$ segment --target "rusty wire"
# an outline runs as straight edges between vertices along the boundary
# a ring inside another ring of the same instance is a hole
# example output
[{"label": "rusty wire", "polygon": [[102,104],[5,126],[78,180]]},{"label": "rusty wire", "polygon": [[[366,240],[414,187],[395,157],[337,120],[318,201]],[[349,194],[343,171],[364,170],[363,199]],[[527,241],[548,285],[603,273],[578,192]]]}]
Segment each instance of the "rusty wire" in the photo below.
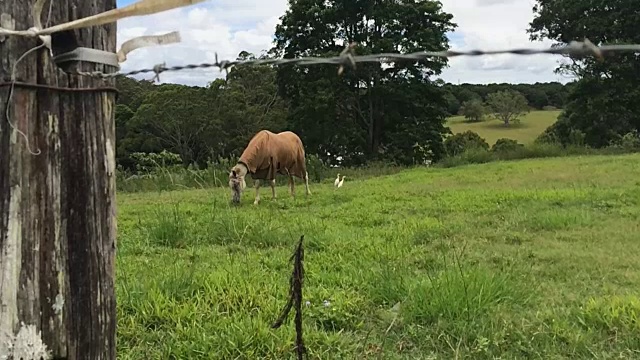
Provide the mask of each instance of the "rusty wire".
[{"label": "rusty wire", "polygon": [[594,56],[602,61],[605,55],[614,52],[640,52],[640,44],[629,44],[605,45],[597,46],[587,39],[583,41],[573,41],[566,45],[541,49],[527,48],[519,48],[503,50],[477,50],[459,51],[455,50],[437,51],[422,51],[405,54],[395,53],[384,53],[365,55],[356,55],[354,51],[356,43],[353,43],[346,47],[339,56],[331,57],[310,57],[266,59],[232,60],[234,61],[223,60],[219,61],[216,53],[216,60],[211,63],[180,65],[166,67],[165,63],[156,65],[151,68],[135,70],[127,72],[106,73],[100,72],[78,72],[74,74],[102,78],[110,78],[118,76],[127,76],[145,73],[155,73],[154,80],[159,79],[159,75],[164,72],[177,71],[200,68],[217,68],[221,70],[228,70],[235,65],[286,65],[290,64],[307,66],[320,64],[339,65],[338,75],[342,73],[345,67],[356,68],[356,63],[365,62],[418,62],[434,57],[449,58],[461,56],[480,56],[504,54],[526,55],[545,54],[566,55],[576,57]]}]

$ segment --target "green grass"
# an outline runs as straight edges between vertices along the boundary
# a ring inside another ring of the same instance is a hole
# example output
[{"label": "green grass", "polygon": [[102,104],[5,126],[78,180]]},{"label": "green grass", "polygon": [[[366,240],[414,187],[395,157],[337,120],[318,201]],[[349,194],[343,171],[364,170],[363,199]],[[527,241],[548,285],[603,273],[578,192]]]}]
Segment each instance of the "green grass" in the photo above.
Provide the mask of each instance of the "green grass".
[{"label": "green grass", "polygon": [[529,144],[549,126],[555,122],[560,112],[559,110],[551,110],[547,111],[532,111],[522,117],[520,124],[512,124],[506,128],[500,120],[491,120],[475,123],[466,122],[463,116],[458,116],[452,117],[448,120],[447,124],[451,129],[454,134],[470,130],[476,132],[488,142],[491,147],[499,138],[509,138],[515,140],[523,144]]},{"label": "green grass", "polygon": [[638,267],[640,248],[640,155],[553,158],[471,165],[448,169],[414,169],[366,180],[348,179],[337,192],[330,183],[314,184],[312,197],[305,199],[302,185],[297,186],[298,197],[292,200],[284,187],[277,187],[279,199],[271,202],[269,188],[263,189],[261,205],[252,207],[254,190],[249,189],[238,208],[228,206],[229,192],[221,189],[119,194],[117,288],[119,359],[293,359],[294,326],[290,319],[279,329],[269,329],[286,302],[291,268],[289,258],[301,233],[305,235],[305,247],[304,316],[305,341],[311,359],[581,359],[640,358],[640,271]]}]

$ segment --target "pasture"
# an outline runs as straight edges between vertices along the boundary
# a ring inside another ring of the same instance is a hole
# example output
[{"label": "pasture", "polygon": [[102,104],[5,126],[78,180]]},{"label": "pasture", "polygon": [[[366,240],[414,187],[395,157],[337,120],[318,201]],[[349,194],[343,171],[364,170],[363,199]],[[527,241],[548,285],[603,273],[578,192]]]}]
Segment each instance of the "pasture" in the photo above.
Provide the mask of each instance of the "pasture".
[{"label": "pasture", "polygon": [[477,133],[486,140],[491,147],[499,138],[507,138],[515,140],[523,144],[530,144],[548,127],[554,123],[561,111],[557,110],[549,110],[547,111],[533,111],[522,116],[520,124],[512,124],[506,128],[501,121],[493,119],[473,123],[467,122],[463,116],[455,116],[448,119],[447,124],[451,129],[454,134],[470,130]]},{"label": "pasture", "polygon": [[301,233],[305,235],[304,325],[306,346],[311,359],[451,359],[456,358],[491,359],[638,358],[640,345],[640,270],[637,265],[640,251],[640,154],[629,155],[550,158],[465,166],[450,169],[418,168],[365,180],[347,178],[344,187],[335,191],[331,179],[311,186],[312,196],[307,200],[297,179],[297,199],[291,199],[283,183],[278,186],[278,201],[271,201],[270,189],[262,188],[260,206],[252,206],[254,192],[249,183],[239,208],[229,205],[229,189],[212,189],[118,194],[117,310],[119,359],[293,359],[293,316],[278,330],[269,329],[287,300],[291,266],[288,260]]}]

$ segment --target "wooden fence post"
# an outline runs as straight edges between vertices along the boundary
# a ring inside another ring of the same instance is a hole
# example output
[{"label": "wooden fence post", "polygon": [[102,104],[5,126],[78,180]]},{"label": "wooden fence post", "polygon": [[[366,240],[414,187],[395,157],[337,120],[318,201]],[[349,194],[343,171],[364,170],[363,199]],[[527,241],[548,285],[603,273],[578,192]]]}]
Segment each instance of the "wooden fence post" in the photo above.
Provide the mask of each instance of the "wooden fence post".
[{"label": "wooden fence post", "polygon": [[[53,62],[48,50],[43,47],[19,59],[28,50],[42,43],[37,37],[7,36],[0,40],[0,358],[40,358],[37,346],[42,343],[49,351],[48,359],[115,359],[116,306],[114,289],[116,236],[115,172],[114,79],[105,80],[65,74]],[[58,24],[116,8],[115,0],[46,0],[41,18],[43,26]],[[116,23],[53,34],[53,52],[61,53],[71,49],[75,40],[79,46],[116,52]],[[30,11],[36,0],[0,1],[0,27],[12,26],[17,30],[25,30],[35,25]],[[86,62],[69,65],[76,70],[114,72],[114,67]],[[88,91],[73,91],[68,89],[95,88],[113,88]],[[31,87],[27,84],[39,84],[57,88]],[[14,66],[16,85],[10,85]]]}]

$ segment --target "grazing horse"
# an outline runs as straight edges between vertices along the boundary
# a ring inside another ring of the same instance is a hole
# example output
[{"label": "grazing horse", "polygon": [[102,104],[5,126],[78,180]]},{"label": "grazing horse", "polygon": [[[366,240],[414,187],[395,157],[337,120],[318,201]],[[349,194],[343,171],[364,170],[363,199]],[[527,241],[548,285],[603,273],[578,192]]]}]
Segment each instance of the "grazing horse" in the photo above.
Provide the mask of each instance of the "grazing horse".
[{"label": "grazing horse", "polygon": [[266,130],[261,130],[252,138],[240,157],[237,163],[231,170],[229,174],[229,186],[232,192],[232,202],[239,204],[242,192],[246,188],[245,176],[249,173],[254,181],[256,192],[254,205],[258,204],[260,200],[259,189],[261,180],[269,180],[272,191],[272,198],[276,199],[275,186],[276,174],[288,175],[291,196],[295,196],[293,175],[305,181],[306,196],[310,195],[305,159],[305,150],[302,142],[296,134],[290,131],[276,133]]}]

